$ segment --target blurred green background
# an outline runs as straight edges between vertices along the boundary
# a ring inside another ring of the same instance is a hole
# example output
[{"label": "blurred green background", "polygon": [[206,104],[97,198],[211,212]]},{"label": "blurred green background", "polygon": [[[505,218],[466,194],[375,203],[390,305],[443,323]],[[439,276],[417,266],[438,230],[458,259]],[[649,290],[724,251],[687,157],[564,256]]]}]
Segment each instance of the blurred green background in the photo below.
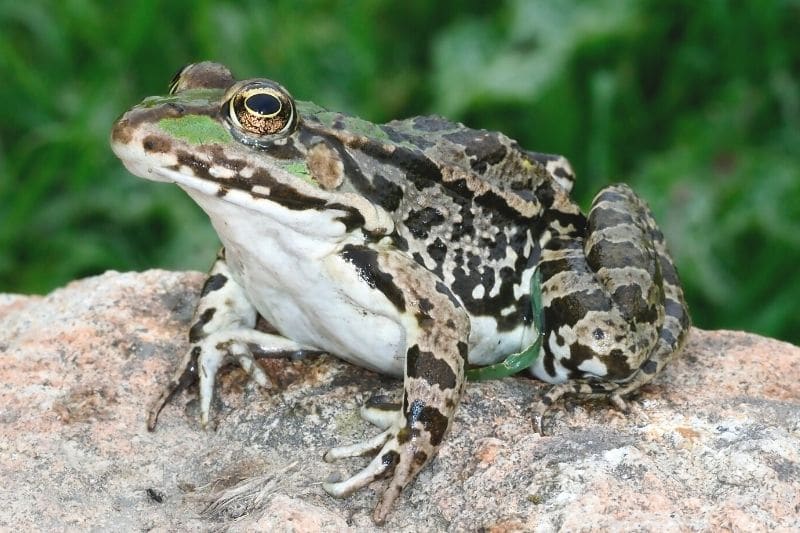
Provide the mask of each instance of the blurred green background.
[{"label": "blurred green background", "polygon": [[206,270],[218,243],[204,215],[177,188],[149,183],[130,176],[113,156],[106,140],[114,118],[147,95],[163,94],[174,71],[187,62],[210,58],[225,63],[240,77],[264,76],[279,80],[297,97],[378,122],[424,113],[439,113],[473,126],[506,132],[528,148],[565,154],[579,174],[575,195],[585,209],[598,188],[615,181],[630,182],[652,205],[668,239],[683,278],[695,323],[701,327],[747,329],[800,344],[798,264],[800,249],[800,1],[510,1],[497,2],[356,0],[346,1],[174,1],[0,0],[0,292],[44,293],[73,279],[109,270],[141,270],[153,267]]}]

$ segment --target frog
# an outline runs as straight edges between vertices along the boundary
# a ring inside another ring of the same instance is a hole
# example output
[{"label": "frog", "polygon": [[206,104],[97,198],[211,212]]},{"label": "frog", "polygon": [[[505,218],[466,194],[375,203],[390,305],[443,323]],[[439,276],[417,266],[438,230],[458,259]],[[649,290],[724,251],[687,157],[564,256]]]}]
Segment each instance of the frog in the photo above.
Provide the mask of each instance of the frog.
[{"label": "frog", "polygon": [[363,368],[403,380],[401,401],[367,400],[360,414],[380,429],[373,438],[328,449],[322,458],[330,463],[348,457],[372,456],[367,465],[353,476],[325,481],[321,487],[335,497],[346,497],[380,479],[387,479],[373,511],[374,522],[383,524],[401,493],[434,458],[448,432],[466,387],[469,369],[501,364],[508,356],[529,349],[535,356],[519,374],[551,384],[547,392],[530,402],[533,429],[544,435],[543,417],[564,395],[583,400],[602,398],[625,412],[627,398],[653,379],[683,347],[691,324],[677,270],[648,205],[625,184],[609,185],[597,193],[586,215],[570,195],[576,177],[566,157],[527,150],[502,133],[475,129],[433,114],[378,124],[294,98],[280,83],[266,78],[236,79],[226,65],[205,61],[182,67],[170,82],[168,95],[148,97],[117,119],[111,131],[111,149],[132,174],[153,181],[177,184],[208,216],[223,245],[203,285],[188,335],[189,347],[176,372],[148,412],[148,428],[152,430],[162,409],[180,392],[197,384],[201,427],[208,427],[217,372],[224,365],[237,362],[256,383],[268,389],[272,384],[255,357],[287,357],[324,352]]}]

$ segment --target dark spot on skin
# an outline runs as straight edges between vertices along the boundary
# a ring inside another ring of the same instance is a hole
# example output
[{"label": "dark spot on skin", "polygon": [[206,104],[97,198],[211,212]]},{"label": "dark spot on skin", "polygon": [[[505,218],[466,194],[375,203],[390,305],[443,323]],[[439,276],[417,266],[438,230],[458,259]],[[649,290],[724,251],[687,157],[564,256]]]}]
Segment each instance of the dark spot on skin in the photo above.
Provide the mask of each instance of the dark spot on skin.
[{"label": "dark spot on skin", "polygon": [[425,379],[431,386],[438,385],[442,390],[455,388],[457,381],[456,375],[453,370],[447,362],[438,358],[431,352],[420,350],[419,346],[415,344],[407,350],[406,359],[407,376],[411,377]]},{"label": "dark spot on skin", "polygon": [[[409,248],[407,239],[406,239],[398,233],[396,228],[391,235],[391,238],[394,244],[395,248],[401,251],[408,251]],[[415,256],[415,261],[419,262]]]},{"label": "dark spot on skin", "polygon": [[658,319],[657,307],[648,304],[642,293],[642,287],[637,284],[629,284],[617,287],[612,296],[624,318],[628,321],[635,320],[639,322],[653,323]]},{"label": "dark spot on skin", "polygon": [[544,394],[541,399],[541,403],[547,407],[551,406],[553,402],[552,398],[547,394]]},{"label": "dark spot on skin", "polygon": [[457,343],[457,347],[458,351],[462,358],[464,362],[466,362],[468,358],[468,353],[469,351],[467,343],[463,342],[464,341],[460,341]]},{"label": "dark spot on skin", "polygon": [[549,343],[544,343],[545,350],[543,364],[545,370],[549,376],[554,377],[556,376],[555,361],[555,357],[552,353],[549,347]]},{"label": "dark spot on skin", "polygon": [[421,329],[429,329],[433,327],[435,322],[433,318],[427,313],[419,311],[415,315],[417,323]]},{"label": "dark spot on skin", "polygon": [[451,290],[441,281],[437,281],[435,285],[436,291],[442,294],[447,296],[455,308],[462,308],[461,304],[456,298]]},{"label": "dark spot on skin", "polygon": [[365,222],[363,215],[356,209],[352,207],[337,203],[332,203],[327,205],[327,208],[332,209],[338,209],[344,211],[345,214],[336,218],[336,220],[344,224],[347,232],[351,232],[355,229],[363,226]]},{"label": "dark spot on skin", "polygon": [[600,267],[615,268],[627,267],[631,266],[641,268],[647,271],[651,277],[655,277],[656,262],[655,257],[642,253],[643,251],[629,242],[618,243],[605,240],[601,240],[593,245],[586,256],[588,263],[594,270],[598,270]]},{"label": "dark spot on skin", "polygon": [[404,444],[410,441],[412,435],[412,431],[407,427],[403,427],[403,428],[399,430],[396,437],[399,444]]},{"label": "dark spot on skin", "polygon": [[585,372],[578,369],[579,365],[586,361],[598,357],[598,355],[593,349],[578,342],[575,342],[569,345],[570,355],[567,359],[562,359],[561,363],[564,367],[571,370],[579,375],[583,375]]},{"label": "dark spot on skin", "polygon": [[554,171],[553,173],[555,177],[571,180],[571,181],[574,180],[574,176],[570,173],[563,167],[557,167]]},{"label": "dark spot on skin", "polygon": [[418,302],[418,305],[421,311],[427,313],[432,310],[434,306],[433,305],[431,301],[427,298],[421,297]]},{"label": "dark spot on skin", "polygon": [[476,172],[480,174],[484,173],[490,165],[494,165],[502,161],[507,156],[507,146],[500,141],[500,134],[478,130],[474,130],[465,128],[458,131],[443,135],[444,138],[461,146],[470,161],[471,168]]},{"label": "dark spot on skin", "polygon": [[640,368],[645,374],[652,375],[656,373],[658,366],[657,362],[653,360],[647,360]]},{"label": "dark spot on skin", "polygon": [[660,333],[660,338],[670,346],[674,348],[677,344],[677,340],[671,331],[667,328],[663,328]]},{"label": "dark spot on skin", "polygon": [[165,138],[152,135],[148,135],[143,139],[142,144],[144,151],[150,153],[168,153],[171,149],[171,143]]},{"label": "dark spot on skin", "polygon": [[665,315],[675,318],[680,319],[686,314],[686,310],[683,304],[672,299],[665,299],[664,303]]},{"label": "dark spot on skin", "polygon": [[386,453],[381,456],[381,462],[385,468],[383,475],[387,477],[391,476],[400,460],[400,454],[393,450]]},{"label": "dark spot on skin", "polygon": [[665,283],[676,286],[680,286],[680,282],[678,276],[677,271],[675,267],[668,258],[663,256],[659,256],[660,269],[662,273],[662,278]]},{"label": "dark spot on skin", "polygon": [[216,309],[212,307],[205,310],[200,316],[195,324],[190,329],[189,336],[189,340],[191,343],[195,343],[206,336],[203,330],[204,326],[212,319],[216,311]]},{"label": "dark spot on skin", "polygon": [[429,231],[445,221],[444,217],[438,209],[430,207],[411,211],[403,222],[405,226],[414,237],[418,239],[425,239],[429,236]]},{"label": "dark spot on skin", "polygon": [[604,339],[605,336],[603,330],[599,328],[596,328],[593,332],[593,336],[595,340],[600,340]]},{"label": "dark spot on skin", "polygon": [[589,232],[594,231],[595,228],[612,227],[621,224],[638,224],[629,208],[622,206],[619,207],[620,210],[595,205],[591,210],[589,218]]},{"label": "dark spot on skin", "polygon": [[374,250],[364,246],[346,245],[341,252],[342,257],[356,268],[360,278],[372,288],[376,289],[383,293],[389,300],[400,312],[404,312],[406,308],[405,300],[402,292],[396,284],[390,274],[381,271],[378,265],[378,253]]},{"label": "dark spot on skin", "polygon": [[226,284],[227,280],[226,276],[218,273],[211,276],[207,278],[203,286],[200,296],[201,298],[206,296],[211,292],[215,291],[221,288]]},{"label": "dark spot on skin", "polygon": [[404,195],[403,190],[400,186],[390,181],[378,173],[373,177],[374,189],[374,193],[371,199],[380,205],[385,209],[389,211],[396,211],[400,205]]},{"label": "dark spot on skin", "polygon": [[430,434],[430,441],[433,446],[437,446],[442,442],[448,426],[448,419],[438,409],[428,406],[421,400],[415,400],[410,404],[409,409],[406,413],[407,427],[413,427],[414,423],[419,421]]},{"label": "dark spot on skin", "polygon": [[582,291],[575,291],[567,293],[562,296],[553,298],[549,306],[544,307],[545,322],[548,326],[548,328],[555,329],[562,325],[574,325],[590,311],[610,311],[612,308],[612,303],[605,293],[599,289],[590,292]]},{"label": "dark spot on skin", "polygon": [[[429,257],[434,260],[436,266],[433,271],[437,277],[442,278],[443,276],[443,272],[442,267],[447,254],[447,246],[438,236],[433,242],[426,247],[426,251]],[[417,261],[421,264],[424,265],[424,261]]]},{"label": "dark spot on skin", "polygon": [[453,320],[448,318],[445,324],[447,328],[452,329],[450,330],[455,330],[456,326],[454,321]]},{"label": "dark spot on skin", "polygon": [[606,378],[610,380],[617,380],[629,378],[633,370],[629,365],[626,357],[625,357],[621,349],[614,349],[609,352],[608,356],[604,358],[603,362],[605,363],[607,370]]},{"label": "dark spot on skin", "polygon": [[428,458],[428,454],[421,450],[417,450],[413,456],[413,463],[419,467],[424,465]]}]

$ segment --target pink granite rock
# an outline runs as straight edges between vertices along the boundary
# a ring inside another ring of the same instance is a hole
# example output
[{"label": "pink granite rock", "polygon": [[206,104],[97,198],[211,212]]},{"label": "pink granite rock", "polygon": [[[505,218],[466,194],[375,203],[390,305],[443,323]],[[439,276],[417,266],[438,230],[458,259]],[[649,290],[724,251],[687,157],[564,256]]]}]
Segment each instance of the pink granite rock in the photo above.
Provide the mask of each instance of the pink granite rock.
[{"label": "pink granite rock", "polygon": [[[320,458],[328,446],[357,441],[375,432],[358,418],[356,408],[375,391],[396,394],[401,384],[328,357],[262,362],[276,388],[263,392],[238,369],[223,373],[215,415],[216,430],[202,431],[197,424],[195,396],[185,393],[165,409],[155,432],[145,430],[145,413],[186,347],[185,336],[202,274],[151,271],[143,273],[113,273],[74,282],[44,297],[0,295],[0,529],[75,530],[79,529],[140,530],[210,529],[308,531],[369,530],[380,483],[345,500],[332,499],[319,485],[330,474],[355,472],[367,459],[328,464]],[[687,350],[633,400],[627,417],[602,403],[561,403],[547,421],[550,437],[532,433],[528,407],[546,386],[530,379],[514,378],[471,385],[439,455],[401,497],[385,529],[418,531],[687,530],[792,530],[800,527],[800,348],[745,333],[693,330]]]}]

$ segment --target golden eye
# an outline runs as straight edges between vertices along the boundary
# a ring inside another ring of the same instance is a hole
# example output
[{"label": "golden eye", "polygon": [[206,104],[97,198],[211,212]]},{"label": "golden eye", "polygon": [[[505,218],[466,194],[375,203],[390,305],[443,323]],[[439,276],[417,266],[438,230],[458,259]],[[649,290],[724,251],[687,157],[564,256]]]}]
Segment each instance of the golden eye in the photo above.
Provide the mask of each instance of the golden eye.
[{"label": "golden eye", "polygon": [[227,102],[227,118],[233,127],[232,131],[238,131],[242,136],[239,141],[254,144],[259,144],[272,141],[293,131],[297,123],[297,119],[292,98],[284,89],[277,84],[268,80],[258,80],[246,84],[237,90]]}]

